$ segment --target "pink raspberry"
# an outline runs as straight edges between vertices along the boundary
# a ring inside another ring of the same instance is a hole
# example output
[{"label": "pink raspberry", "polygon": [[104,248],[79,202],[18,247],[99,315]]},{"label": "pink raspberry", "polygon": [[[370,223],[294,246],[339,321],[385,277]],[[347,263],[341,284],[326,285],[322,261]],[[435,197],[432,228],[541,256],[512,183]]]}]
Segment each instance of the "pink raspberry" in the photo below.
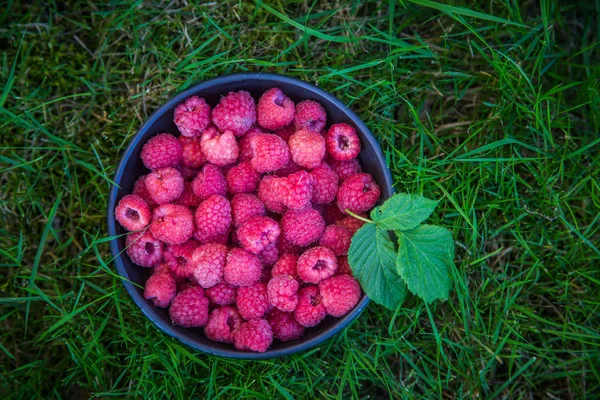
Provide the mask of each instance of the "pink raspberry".
[{"label": "pink raspberry", "polygon": [[333,202],[337,194],[338,188],[338,175],[323,161],[319,166],[313,169],[310,173],[313,179],[313,191],[312,202],[316,204],[327,204]]},{"label": "pink raspberry", "polygon": [[290,209],[297,210],[305,207],[310,204],[311,199],[313,195],[313,177],[307,171],[299,171],[284,178],[280,178],[279,184],[274,187],[276,191],[273,197],[280,198],[284,205]]},{"label": "pink raspberry", "polygon": [[263,266],[272,266],[278,259],[279,252],[278,245],[277,241],[270,244],[265,247],[262,252],[258,254],[260,260]]},{"label": "pink raspberry", "polygon": [[199,169],[188,167],[181,165],[177,166],[179,167],[175,167],[180,173],[184,180],[185,182],[190,181],[194,179],[199,171]]},{"label": "pink raspberry", "polygon": [[281,232],[279,225],[272,218],[261,216],[248,218],[243,225],[238,229],[237,234],[239,240],[243,248],[255,254],[257,254],[261,252],[269,245],[276,242]]},{"label": "pink raspberry", "polygon": [[214,341],[228,343],[233,343],[235,337],[238,332],[243,321],[238,311],[233,307],[225,307],[214,309],[211,313],[207,323],[203,330],[208,338]]},{"label": "pink raspberry", "polygon": [[214,128],[209,128],[202,134],[201,141],[201,148],[208,162],[218,166],[222,166],[233,163],[236,161],[239,154],[239,148],[235,137],[232,131],[226,131],[222,134]]},{"label": "pink raspberry", "polygon": [[222,306],[231,305],[235,304],[235,300],[237,295],[237,288],[223,281],[206,290],[206,295],[213,304]]},{"label": "pink raspberry", "polygon": [[362,169],[360,163],[357,158],[352,158],[354,159],[340,161],[333,159],[328,161],[329,164],[334,172],[338,175],[340,182],[352,175],[362,172]]},{"label": "pink raspberry", "polygon": [[319,290],[323,300],[322,300],[328,314],[337,317],[341,317],[352,309],[359,302],[361,295],[361,289],[359,284],[351,275],[340,275],[326,279],[319,283]]},{"label": "pink raspberry", "polygon": [[254,153],[251,146],[251,142],[254,137],[260,134],[265,133],[260,127],[254,127],[249,130],[238,140],[239,149],[240,155],[239,153],[238,161],[248,161],[253,157]]},{"label": "pink raspberry", "polygon": [[257,109],[257,118],[259,125],[266,129],[271,130],[279,129],[289,124],[294,120],[295,112],[295,105],[293,101],[286,96],[284,94],[279,88],[271,88],[264,93],[259,99]]},{"label": "pink raspberry", "polygon": [[131,231],[140,230],[146,227],[150,223],[152,216],[149,206],[143,198],[137,195],[127,195],[122,198],[115,209],[115,216],[117,220],[126,230]]},{"label": "pink raspberry", "polygon": [[349,160],[357,157],[360,152],[361,148],[360,140],[354,128],[344,123],[338,123],[340,124],[335,124],[330,127],[325,137],[327,152],[336,160]]},{"label": "pink raspberry", "polygon": [[269,323],[264,319],[256,319],[254,320],[248,321],[242,324],[235,338],[234,343],[235,347],[240,350],[249,350],[259,352],[265,352],[270,346],[273,340],[273,334]]},{"label": "pink raspberry", "polygon": [[245,161],[238,164],[230,169],[227,173],[226,180],[228,189],[231,194],[244,193],[252,193],[257,189],[261,175],[253,169],[249,161]]},{"label": "pink raspberry", "polygon": [[184,189],[181,195],[174,203],[175,204],[183,206],[190,208],[195,208],[201,203],[201,199],[194,193],[192,186],[190,182],[184,182]]},{"label": "pink raspberry", "polygon": [[290,153],[287,143],[277,135],[263,133],[253,137],[250,143],[253,155],[251,161],[252,167],[257,171],[263,173],[274,171],[284,167],[288,162],[290,158]]},{"label": "pink raspberry", "polygon": [[173,301],[169,310],[169,314],[173,323],[180,326],[187,328],[204,326],[208,320],[209,312],[209,302],[204,294],[204,290],[198,286],[193,286],[177,294]]},{"label": "pink raspberry", "polygon": [[326,153],[326,149],[325,140],[321,134],[310,130],[302,129],[292,135],[289,140],[289,147],[292,159],[299,165],[308,169],[313,169],[320,165],[324,158]]},{"label": "pink raspberry", "polygon": [[303,170],[300,166],[290,159],[287,164],[283,167],[275,171],[275,175],[279,177],[286,177],[290,175]]},{"label": "pink raspberry", "polygon": [[145,284],[144,293],[144,298],[151,301],[156,307],[163,308],[168,307],[175,296],[177,287],[175,280],[169,273],[161,273],[159,274],[155,274],[149,277]]},{"label": "pink raspberry", "polygon": [[322,214],[326,224],[332,224],[344,218],[347,215],[341,212],[336,203],[331,203],[326,205],[325,205],[322,211]]},{"label": "pink raspberry", "polygon": [[322,301],[322,297],[317,286],[308,286],[299,290],[299,301],[296,309],[294,312],[294,318],[299,324],[305,327],[313,327],[317,325],[326,317],[327,313],[326,309]]},{"label": "pink raspberry", "polygon": [[304,333],[304,329],[294,318],[293,314],[288,312],[284,312],[277,309],[274,309],[267,314],[267,319],[272,329],[274,337],[284,342],[295,340],[301,337]]},{"label": "pink raspberry", "polygon": [[309,207],[301,210],[291,210],[285,213],[281,221],[281,225],[284,238],[293,244],[300,246],[307,246],[320,238],[325,228],[325,223],[319,212]]},{"label": "pink raspberry", "polygon": [[239,227],[245,223],[249,218],[259,216],[265,216],[265,208],[263,203],[253,195],[241,193],[233,196],[231,203],[233,222],[234,226]]},{"label": "pink raspberry", "polygon": [[198,96],[192,96],[187,98],[184,102],[179,104],[175,109],[174,114],[174,122],[183,137],[193,137],[201,135],[210,123],[210,107],[203,98],[199,98]]},{"label": "pink raspberry", "polygon": [[285,276],[274,277],[268,282],[267,289],[267,293],[270,304],[282,311],[289,312],[294,311],[298,303],[298,295],[299,283],[291,276],[287,275]]},{"label": "pink raspberry", "polygon": [[222,131],[230,131],[237,136],[241,136],[252,127],[256,121],[256,106],[253,98],[247,91],[239,91],[237,92],[231,92],[220,100],[219,104],[212,110],[212,122]]},{"label": "pink raspberry", "polygon": [[262,283],[255,283],[255,284],[238,288],[236,300],[236,305],[240,314],[244,319],[249,320],[263,317],[269,308],[269,305],[267,293],[267,286]]},{"label": "pink raspberry", "polygon": [[164,259],[169,268],[170,272],[175,278],[178,283],[185,281],[193,276],[193,269],[190,261],[194,250],[199,246],[198,242],[192,239],[182,244],[172,244],[167,247],[164,252]]},{"label": "pink raspberry", "polygon": [[293,124],[291,124],[275,131],[274,134],[280,137],[285,141],[288,142],[289,138],[294,134],[296,130]]},{"label": "pink raspberry", "polygon": [[320,132],[326,127],[327,115],[323,107],[317,102],[310,100],[306,100],[299,103],[296,107],[296,113],[294,123],[296,130],[307,129],[316,132]]},{"label": "pink raspberry", "polygon": [[196,239],[200,238],[202,242],[226,233],[232,221],[230,202],[225,197],[218,195],[212,195],[205,200],[196,208],[195,219],[197,229],[196,234]]},{"label": "pink raspberry", "polygon": [[222,172],[216,167],[210,164],[206,164],[203,168],[197,175],[192,182],[192,188],[195,194],[202,200],[204,200],[213,195],[225,196],[227,191],[227,182]]},{"label": "pink raspberry", "polygon": [[241,248],[232,248],[227,257],[224,273],[224,278],[227,283],[234,286],[249,286],[259,281],[262,273],[262,267],[259,258],[255,255]]},{"label": "pink raspberry", "polygon": [[271,272],[273,277],[287,276],[296,277],[297,273],[296,264],[297,266],[298,255],[290,253],[284,253],[274,265]]},{"label": "pink raspberry", "polygon": [[347,274],[353,276],[352,271],[349,264],[347,256],[341,256],[337,258],[338,266],[337,270],[336,271],[336,275],[342,275]]},{"label": "pink raspberry", "polygon": [[[348,216],[336,221],[335,224],[343,227],[350,231],[353,234],[365,224],[365,222],[358,219],[352,216]],[[364,218],[368,217],[364,214],[357,214]]]},{"label": "pink raspberry", "polygon": [[343,227],[338,225],[328,225],[325,229],[319,241],[319,245],[326,247],[333,251],[336,256],[347,255],[351,242],[352,237],[353,235],[350,231]]},{"label": "pink raspberry", "polygon": [[207,160],[203,152],[202,151],[201,142],[199,137],[188,137],[183,135],[178,138],[182,148],[182,156],[181,165],[191,168],[198,168],[205,164]]},{"label": "pink raspberry", "polygon": [[373,208],[380,196],[380,188],[375,182],[370,174],[360,173],[351,176],[342,182],[338,191],[337,202],[339,208],[343,213],[347,209],[354,213],[360,213],[365,212]]},{"label": "pink raspberry", "polygon": [[168,167],[175,167],[181,162],[182,156],[182,147],[178,140],[172,134],[164,133],[155,136],[146,142],[141,151],[141,158],[145,166],[149,169],[153,170]]},{"label": "pink raspberry", "polygon": [[204,288],[209,288],[219,283],[223,280],[223,277],[227,254],[227,246],[220,244],[204,244],[195,249],[191,256],[190,263],[194,278],[195,278],[200,286]]},{"label": "pink raspberry", "polygon": [[157,205],[152,199],[147,189],[145,182],[147,175],[142,175],[135,181],[133,189],[132,194],[137,195],[143,199],[147,204],[151,211]]},{"label": "pink raspberry", "polygon": [[153,236],[157,239],[169,244],[178,244],[183,243],[190,239],[194,232],[194,227],[193,216],[190,210],[184,206],[172,204],[163,204],[155,209],[153,213],[153,219],[149,229]]},{"label": "pink raspberry", "polygon": [[297,267],[298,275],[304,282],[316,284],[327,278],[331,277],[335,274],[337,267],[337,260],[334,253],[329,248],[318,246],[307,250],[298,258]]},{"label": "pink raspberry", "polygon": [[280,190],[279,186],[280,182],[279,178],[270,175],[266,176],[260,181],[258,189],[258,197],[263,203],[267,209],[273,212],[281,214],[285,211],[285,207],[280,197],[279,196]]},{"label": "pink raspberry", "polygon": [[126,238],[126,252],[133,263],[145,267],[151,267],[156,265],[162,261],[163,255],[163,243],[152,236],[150,232],[145,231],[143,232],[130,233]]},{"label": "pink raspberry", "polygon": [[180,173],[176,169],[169,167],[155,170],[148,174],[145,180],[145,185],[153,201],[158,204],[162,204],[169,203],[179,198],[183,191],[184,187],[184,180]]}]

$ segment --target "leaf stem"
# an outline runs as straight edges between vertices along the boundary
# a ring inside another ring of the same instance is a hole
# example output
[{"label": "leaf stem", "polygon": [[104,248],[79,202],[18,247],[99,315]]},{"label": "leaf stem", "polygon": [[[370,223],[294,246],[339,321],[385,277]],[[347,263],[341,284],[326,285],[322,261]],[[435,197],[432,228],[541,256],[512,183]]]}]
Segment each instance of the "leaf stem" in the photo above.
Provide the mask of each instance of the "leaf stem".
[{"label": "leaf stem", "polygon": [[350,211],[349,209],[345,209],[345,212],[355,218],[367,223],[374,223],[373,221],[367,218],[362,217]]}]

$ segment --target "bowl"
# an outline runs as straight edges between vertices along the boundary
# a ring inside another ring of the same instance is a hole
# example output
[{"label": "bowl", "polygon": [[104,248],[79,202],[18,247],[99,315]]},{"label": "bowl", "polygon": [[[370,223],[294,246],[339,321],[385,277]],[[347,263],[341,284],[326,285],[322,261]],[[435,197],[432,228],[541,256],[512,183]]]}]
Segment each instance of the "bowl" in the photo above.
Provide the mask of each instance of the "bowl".
[{"label": "bowl", "polygon": [[354,309],[341,318],[328,317],[317,326],[306,330],[304,336],[297,340],[283,343],[276,340],[270,349],[263,353],[247,352],[235,349],[233,345],[211,341],[204,334],[202,329],[183,328],[172,324],[167,310],[155,307],[143,297],[143,286],[149,275],[150,269],[134,265],[125,253],[125,231],[116,221],[114,214],[115,207],[123,196],[132,192],[134,183],[138,177],[149,172],[144,166],[140,158],[142,147],[152,136],[165,132],[177,134],[178,131],[173,121],[174,108],[190,96],[196,95],[203,98],[212,106],[216,105],[221,97],[231,91],[246,90],[257,100],[263,92],[273,87],[278,87],[295,102],[308,99],[316,101],[324,107],[328,116],[328,124],[344,122],[355,127],[361,139],[362,149],[359,158],[364,171],[371,174],[381,189],[381,202],[392,195],[392,179],[377,141],[363,122],[337,98],[313,85],[297,79],[275,74],[263,73],[241,73],[214,78],[195,85],[178,94],[154,112],[133,138],[120,161],[109,197],[108,216],[108,228],[109,236],[120,236],[109,243],[118,274],[123,278],[124,286],[134,301],[146,316],[150,320],[162,331],[194,349],[210,354],[224,357],[246,359],[265,359],[284,356],[310,349],[324,342],[350,324],[366,307],[369,301],[368,297],[364,294]]}]

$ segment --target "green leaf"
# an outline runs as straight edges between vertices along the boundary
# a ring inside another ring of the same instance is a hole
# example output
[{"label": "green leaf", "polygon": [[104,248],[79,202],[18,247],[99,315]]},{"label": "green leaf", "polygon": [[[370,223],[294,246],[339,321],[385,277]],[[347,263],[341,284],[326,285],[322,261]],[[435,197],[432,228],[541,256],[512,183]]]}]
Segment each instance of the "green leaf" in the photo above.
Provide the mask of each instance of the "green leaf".
[{"label": "green leaf", "polygon": [[429,303],[437,299],[447,299],[452,284],[451,279],[451,268],[454,257],[454,242],[450,231],[442,227],[430,225],[422,225],[417,228],[409,231],[397,232],[399,246],[396,267],[398,272],[408,287],[410,291]]},{"label": "green leaf", "polygon": [[415,228],[431,215],[438,203],[437,201],[428,199],[419,195],[401,193],[393,196],[384,202],[384,204],[374,209],[371,213],[371,218],[381,229],[388,230],[409,230]]},{"label": "green leaf", "polygon": [[404,284],[395,269],[396,253],[388,232],[378,228],[375,224],[367,223],[354,234],[348,254],[348,258],[353,274],[371,299],[377,303],[391,310],[395,310],[404,300],[406,289]]}]

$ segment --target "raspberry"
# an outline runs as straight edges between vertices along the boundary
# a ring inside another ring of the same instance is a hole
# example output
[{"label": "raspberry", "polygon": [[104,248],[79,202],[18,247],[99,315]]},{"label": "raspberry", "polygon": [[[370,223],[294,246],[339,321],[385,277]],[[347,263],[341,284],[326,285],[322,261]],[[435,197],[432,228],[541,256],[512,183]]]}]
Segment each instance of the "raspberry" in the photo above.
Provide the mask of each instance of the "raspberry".
[{"label": "raspberry", "polygon": [[288,142],[289,138],[294,134],[296,130],[293,124],[291,124],[275,131],[274,134],[280,137],[285,141]]},{"label": "raspberry", "polygon": [[313,169],[310,173],[313,179],[313,191],[312,202],[315,204],[327,204],[333,202],[337,194],[338,188],[338,175],[323,161],[319,166]]},{"label": "raspberry", "polygon": [[162,204],[169,203],[179,198],[183,191],[184,187],[184,180],[180,173],[176,169],[169,167],[155,170],[146,176],[145,185],[153,201],[158,204]]},{"label": "raspberry", "polygon": [[235,304],[235,301],[237,293],[237,288],[228,284],[223,281],[206,290],[206,295],[213,304],[222,306],[231,305]]},{"label": "raspberry", "polygon": [[237,308],[240,314],[244,319],[249,320],[263,317],[269,308],[267,292],[267,286],[262,283],[256,283],[252,285],[240,287],[237,292],[236,302]]},{"label": "raspberry", "polygon": [[341,212],[336,203],[331,203],[324,206],[322,214],[327,225],[332,224],[344,218],[347,215]]},{"label": "raspberry", "polygon": [[210,107],[203,98],[199,98],[198,96],[191,96],[177,106],[174,112],[174,122],[183,137],[193,137],[201,135],[210,123]]},{"label": "raspberry", "polygon": [[202,200],[204,200],[213,195],[225,196],[227,191],[227,183],[225,178],[221,171],[216,167],[210,164],[206,164],[203,168],[192,181],[192,188],[195,194]]},{"label": "raspberry", "polygon": [[169,314],[173,323],[186,328],[195,327],[201,327],[205,325],[208,320],[209,312],[209,301],[204,295],[204,290],[198,286],[193,286],[177,294],[172,302],[169,310]]},{"label": "raspberry", "polygon": [[266,133],[259,127],[254,127],[249,130],[238,140],[239,149],[239,153],[238,161],[246,161],[251,159],[254,154],[251,146],[251,142],[254,137],[262,133]]},{"label": "raspberry", "polygon": [[338,266],[338,267],[336,271],[336,275],[342,275],[346,274],[349,275],[353,275],[348,261],[348,257],[346,256],[341,256],[337,258]]},{"label": "raspberry", "polygon": [[191,168],[198,168],[205,164],[207,160],[203,152],[202,151],[201,142],[199,137],[188,137],[183,135],[178,138],[182,148],[182,156],[181,165]]},{"label": "raspberry", "polygon": [[335,274],[337,267],[337,261],[334,253],[329,248],[318,246],[307,250],[298,258],[297,267],[298,275],[304,282],[317,284],[323,280],[332,276]]},{"label": "raspberry", "polygon": [[320,132],[325,128],[327,117],[325,110],[319,103],[311,100],[306,100],[299,103],[296,107],[296,113],[294,123],[294,125],[297,130],[306,129],[316,132]]},{"label": "raspberry", "polygon": [[231,194],[244,193],[251,193],[256,190],[260,179],[260,174],[253,169],[249,161],[245,161],[238,164],[230,169],[227,173],[226,180],[228,189]]},{"label": "raspberry", "polygon": [[274,130],[279,129],[289,124],[294,120],[295,112],[295,105],[293,101],[286,96],[284,94],[279,88],[271,88],[264,93],[259,99],[257,109],[257,116],[258,124],[264,128],[270,130]]},{"label": "raspberry", "polygon": [[177,166],[179,167],[174,167],[178,170],[185,181],[190,181],[194,179],[199,171],[198,169],[184,166],[182,165]]},{"label": "raspberry", "polygon": [[233,221],[234,226],[238,227],[245,223],[249,218],[257,216],[265,216],[265,208],[263,203],[253,195],[240,193],[242,194],[235,194],[231,200],[231,205]]},{"label": "raspberry", "polygon": [[364,173],[360,173],[351,176],[342,182],[338,191],[337,200],[337,205],[343,213],[347,209],[355,213],[361,213],[370,210],[375,204],[379,198],[380,194],[380,189],[373,179],[371,175]]},{"label": "raspberry", "polygon": [[277,241],[268,245],[263,249],[263,251],[258,254],[260,260],[263,266],[271,266],[277,262],[279,253],[278,245]]},{"label": "raspberry", "polygon": [[320,323],[327,315],[326,309],[322,302],[322,297],[319,292],[319,288],[316,286],[308,286],[299,290],[299,301],[295,311],[294,312],[294,318],[299,324],[305,327],[313,327]]},{"label": "raspberry", "polygon": [[284,253],[274,265],[271,272],[273,277],[283,276],[287,276],[296,277],[297,273],[296,264],[297,266],[298,255],[290,253]]},{"label": "raspberry", "polygon": [[227,283],[234,286],[246,286],[254,284],[260,280],[262,272],[262,267],[259,258],[255,255],[241,248],[232,248],[227,257],[224,273],[224,278]]},{"label": "raspberry", "polygon": [[359,302],[361,295],[361,288],[357,281],[349,275],[340,275],[326,279],[319,283],[319,290],[322,297],[322,301],[329,315],[336,317],[341,317],[352,309]]},{"label": "raspberry", "polygon": [[233,343],[235,336],[238,332],[243,321],[238,311],[233,307],[225,307],[214,309],[211,313],[207,323],[204,329],[205,334],[210,340],[227,343]]},{"label": "raspberry", "polygon": [[169,273],[164,273],[156,274],[149,277],[145,284],[144,293],[144,298],[151,301],[156,307],[163,308],[168,307],[175,296],[177,287],[175,280]]},{"label": "raspberry", "polygon": [[115,216],[117,220],[126,230],[131,231],[140,230],[146,227],[150,223],[152,216],[149,206],[143,198],[137,195],[125,195],[119,202],[115,210]]},{"label": "raspberry", "polygon": [[[335,224],[343,227],[350,231],[353,234],[365,224],[365,222],[358,219],[352,216],[347,216],[335,222]],[[368,217],[364,214],[358,214],[362,217]]]},{"label": "raspberry", "polygon": [[254,100],[248,91],[240,91],[236,92],[231,92],[220,100],[219,104],[212,110],[212,122],[222,131],[230,130],[235,136],[241,136],[252,127],[256,121],[256,108]]},{"label": "raspberry", "polygon": [[279,240],[278,247],[281,253],[289,253],[297,255],[301,253],[302,251],[302,247],[294,244],[292,243],[288,240],[282,235],[281,235]]},{"label": "raspberry", "polygon": [[237,349],[244,350],[250,350],[258,352],[265,352],[270,346],[273,340],[273,334],[269,323],[264,319],[256,319],[243,323],[235,337],[234,344]]},{"label": "raspberry", "polygon": [[145,267],[151,267],[160,263],[163,257],[163,246],[162,242],[153,237],[150,232],[143,232],[131,233],[126,238],[126,252],[133,263]]},{"label": "raspberry", "polygon": [[283,312],[277,309],[273,309],[267,316],[267,320],[269,323],[273,332],[274,337],[284,342],[295,340],[301,337],[304,333],[304,329],[294,318],[293,314],[288,312]]},{"label": "raspberry", "polygon": [[135,181],[133,189],[132,194],[137,195],[147,202],[147,204],[151,210],[157,205],[152,199],[147,189],[145,181],[147,175],[142,175]]},{"label": "raspberry", "polygon": [[303,170],[300,166],[290,159],[287,164],[283,167],[275,171],[275,175],[279,177],[286,177],[292,174]]},{"label": "raspberry", "polygon": [[232,131],[228,130],[221,134],[215,129],[208,128],[202,135],[201,140],[201,148],[208,162],[218,166],[223,166],[235,162],[239,153],[239,147]]},{"label": "raspberry", "polygon": [[195,278],[200,286],[204,288],[209,288],[219,283],[223,280],[223,277],[227,254],[227,246],[220,244],[204,244],[195,249],[192,254],[190,259],[190,263],[194,278]]},{"label": "raspberry", "polygon": [[175,204],[191,208],[195,208],[201,203],[201,199],[194,193],[192,186],[190,182],[184,182],[184,189],[180,197],[174,202]]},{"label": "raspberry", "polygon": [[243,225],[238,229],[237,234],[238,238],[243,248],[255,254],[262,252],[268,245],[276,242],[281,232],[279,225],[272,218],[261,216],[248,218]]},{"label": "raspberry", "polygon": [[164,132],[153,137],[144,144],[141,153],[141,158],[145,166],[149,169],[153,170],[168,167],[174,167],[179,164],[182,158],[182,147],[178,140],[172,135]]},{"label": "raspberry", "polygon": [[353,234],[350,231],[343,227],[338,225],[328,225],[325,229],[319,241],[319,245],[326,247],[333,251],[336,256],[347,255],[350,245]]},{"label": "raspberry", "polygon": [[349,160],[340,161],[333,159],[328,161],[329,165],[338,176],[340,181],[340,182],[352,175],[362,172],[361,166],[357,158]]},{"label": "raspberry", "polygon": [[277,135],[263,133],[254,136],[250,142],[250,144],[252,151],[251,166],[257,171],[263,173],[274,171],[283,167],[287,164],[290,158],[290,153],[287,143]]},{"label": "raspberry", "polygon": [[195,219],[197,229],[196,234],[197,240],[204,242],[226,233],[232,221],[230,203],[225,197],[218,195],[212,195],[205,200],[196,208]]},{"label": "raspberry", "polygon": [[183,243],[192,237],[194,230],[193,216],[189,209],[183,206],[172,204],[163,204],[155,209],[153,213],[153,219],[149,229],[154,237],[168,244],[178,244]]},{"label": "raspberry", "polygon": [[338,123],[340,124],[335,124],[330,127],[325,137],[327,152],[336,160],[349,160],[357,157],[360,152],[361,148],[360,140],[354,128],[344,123]]},{"label": "raspberry", "polygon": [[313,195],[313,178],[307,171],[300,171],[280,179],[279,183],[275,185],[275,197],[280,198],[284,205],[290,209],[295,210],[300,209],[310,204],[311,199]]},{"label": "raspberry", "polygon": [[194,234],[194,239],[204,244],[209,243],[213,243],[227,245],[229,242],[231,232],[231,228],[228,228],[225,233],[215,234],[211,234],[204,231],[197,230]]},{"label": "raspberry", "polygon": [[293,134],[289,139],[289,147],[292,159],[299,165],[308,169],[313,169],[320,165],[326,153],[326,149],[325,140],[321,134],[310,130],[302,129]]},{"label": "raspberry", "polygon": [[152,268],[152,275],[156,275],[158,274],[165,273],[169,274],[173,276],[169,267],[167,263],[165,262],[160,262]]},{"label": "raspberry", "polygon": [[171,274],[173,275],[178,283],[187,280],[193,276],[193,269],[190,261],[194,250],[198,247],[199,243],[193,239],[181,244],[174,244],[167,246],[164,252],[164,259],[168,266]]},{"label": "raspberry", "polygon": [[259,182],[258,193],[258,197],[263,204],[264,204],[266,208],[273,212],[282,214],[285,210],[285,207],[282,201],[278,196],[280,191],[279,186],[280,181],[279,178],[272,176],[266,176]]},{"label": "raspberry", "polygon": [[283,276],[273,277],[269,282],[267,286],[267,293],[270,304],[282,311],[289,312],[294,311],[298,303],[298,295],[299,283],[291,276],[287,275]]},{"label": "raspberry", "polygon": [[281,221],[281,225],[284,238],[293,244],[300,246],[306,246],[318,240],[322,234],[325,228],[325,223],[318,211],[308,207],[308,208],[300,210],[291,210],[285,213]]}]

